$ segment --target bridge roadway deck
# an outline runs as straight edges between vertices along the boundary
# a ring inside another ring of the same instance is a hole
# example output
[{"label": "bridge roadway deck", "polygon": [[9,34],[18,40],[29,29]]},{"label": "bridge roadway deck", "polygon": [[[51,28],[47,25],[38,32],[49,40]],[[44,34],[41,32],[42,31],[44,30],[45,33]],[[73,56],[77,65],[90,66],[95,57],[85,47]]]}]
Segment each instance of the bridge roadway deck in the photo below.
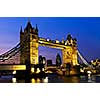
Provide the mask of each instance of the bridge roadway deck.
[{"label": "bridge roadway deck", "polygon": [[3,64],[5,65],[0,65],[0,70],[26,70],[26,65],[9,65]]},{"label": "bridge roadway deck", "polygon": [[[0,64],[0,70],[26,70],[26,65],[16,65],[10,64],[12,65],[8,64]],[[52,69],[56,69],[58,67],[48,66],[50,67],[46,67],[45,70]]]},{"label": "bridge roadway deck", "polygon": [[60,49],[68,48],[71,47],[60,43],[55,43],[48,41],[39,40],[38,43],[39,41],[39,46],[45,46],[53,48]]}]

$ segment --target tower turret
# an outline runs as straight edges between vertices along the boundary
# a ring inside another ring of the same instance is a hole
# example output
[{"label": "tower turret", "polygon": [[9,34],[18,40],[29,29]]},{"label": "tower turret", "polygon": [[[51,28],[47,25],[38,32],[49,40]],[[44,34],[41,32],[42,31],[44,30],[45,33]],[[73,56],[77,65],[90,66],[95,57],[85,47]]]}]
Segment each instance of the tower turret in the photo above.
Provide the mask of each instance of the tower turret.
[{"label": "tower turret", "polygon": [[63,38],[62,40],[62,44],[66,43],[65,42]]},{"label": "tower turret", "polygon": [[72,38],[71,34],[69,33],[67,37],[67,40],[71,40]]},{"label": "tower turret", "polygon": [[69,33],[67,37],[65,45],[72,45],[73,43],[72,37],[70,33]]}]

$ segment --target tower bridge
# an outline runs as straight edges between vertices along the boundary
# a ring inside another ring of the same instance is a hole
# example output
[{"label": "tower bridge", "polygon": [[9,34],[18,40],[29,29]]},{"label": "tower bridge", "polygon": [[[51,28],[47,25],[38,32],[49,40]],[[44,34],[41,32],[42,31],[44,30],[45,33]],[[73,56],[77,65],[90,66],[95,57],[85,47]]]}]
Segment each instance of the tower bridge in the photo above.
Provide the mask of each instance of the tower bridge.
[{"label": "tower bridge", "polygon": [[[46,46],[50,48],[54,48],[59,49],[62,51],[62,65],[65,66],[66,66],[67,63],[69,63],[73,66],[78,65],[78,54],[84,63],[88,65],[88,64],[85,60],[81,55],[78,50],[77,45],[77,40],[70,35],[72,34],[68,34],[67,38],[66,39],[66,40],[59,41],[57,40],[52,40],[44,38],[39,37],[38,34],[38,29],[37,24],[35,28],[33,27],[32,26],[30,22],[29,21],[23,31],[22,27],[21,26],[20,35],[20,42],[14,47],[5,53],[1,55],[0,56],[0,62],[4,62],[9,60],[13,57],[14,57],[18,54],[19,54],[20,62],[21,65],[25,65],[27,62],[34,65],[35,64],[39,64],[38,56],[39,57],[38,51],[38,47],[41,46]],[[25,70],[25,67],[22,68]],[[16,69],[17,71],[17,68]]]},{"label": "tower bridge", "polygon": [[38,35],[38,29],[37,25],[36,28],[33,28],[30,22],[28,22],[26,27],[23,32],[21,27],[20,36],[20,43],[24,40],[26,35],[28,36],[25,42],[24,41],[25,45],[24,47],[27,49],[21,50],[21,54],[20,58],[21,56],[20,62],[21,60],[21,64],[25,64],[25,60],[26,61],[30,62],[30,64],[38,64],[38,47],[41,46],[46,46],[52,48],[61,49],[62,51],[62,58],[63,66],[64,66],[68,63],[69,63],[74,66],[75,65],[79,64],[78,63],[77,58],[77,40],[72,38],[72,37],[69,33],[66,40],[62,40],[61,42],[57,40],[51,40],[43,38],[39,38]]}]

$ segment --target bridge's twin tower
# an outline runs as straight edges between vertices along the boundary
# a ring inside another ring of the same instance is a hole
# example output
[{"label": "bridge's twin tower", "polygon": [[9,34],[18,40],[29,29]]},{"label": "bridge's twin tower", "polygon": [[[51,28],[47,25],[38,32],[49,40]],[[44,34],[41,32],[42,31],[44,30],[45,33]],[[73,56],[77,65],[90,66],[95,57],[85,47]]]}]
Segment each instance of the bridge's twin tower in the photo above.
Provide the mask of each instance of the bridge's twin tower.
[{"label": "bridge's twin tower", "polygon": [[21,27],[20,36],[21,50],[20,59],[20,63],[22,64],[26,64],[24,63],[30,62],[30,64],[38,64],[38,30],[37,25],[35,28],[31,26],[33,25],[30,24],[30,22],[28,22],[26,28],[25,28],[23,33],[22,29]]},{"label": "bridge's twin tower", "polygon": [[77,52],[77,42],[76,38],[74,39],[72,38],[70,34],[68,34],[66,41],[64,43],[65,46],[62,50],[62,58],[64,67],[67,63],[69,63],[73,66],[78,65],[78,59],[77,55],[78,57]]},{"label": "bridge's twin tower", "polygon": [[30,64],[38,64],[38,47],[39,45],[51,47],[61,49],[62,51],[62,58],[63,62],[62,60],[64,66],[68,63],[70,63],[72,65],[76,65],[78,64],[77,59],[77,40],[72,38],[70,34],[67,37],[66,41],[62,40],[62,42],[56,43],[56,40],[55,42],[51,41],[50,42],[45,39],[41,38],[44,40],[42,41],[38,36],[38,31],[37,24],[35,28],[33,27],[32,26],[30,22],[28,22],[26,27],[23,32],[21,27],[20,34],[20,41],[21,45],[20,43],[21,48],[20,61],[21,64],[26,64],[24,63],[30,62]]}]

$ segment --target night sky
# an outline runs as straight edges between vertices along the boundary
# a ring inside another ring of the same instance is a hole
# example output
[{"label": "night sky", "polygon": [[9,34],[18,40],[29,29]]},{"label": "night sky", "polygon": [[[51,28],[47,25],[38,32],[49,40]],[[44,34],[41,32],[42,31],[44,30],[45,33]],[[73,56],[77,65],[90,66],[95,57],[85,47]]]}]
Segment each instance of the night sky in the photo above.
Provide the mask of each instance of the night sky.
[{"label": "night sky", "polygon": [[[23,18],[14,17],[10,18],[12,17],[6,18],[8,17],[4,18],[0,18],[0,54],[1,54],[5,52],[13,47],[19,42],[20,38],[20,27],[22,26],[23,30],[27,24],[27,23],[29,19],[31,23],[34,28],[36,24],[38,25],[39,33],[39,37],[41,37],[48,38],[53,40],[57,39],[61,41],[62,39],[66,39],[68,33],[71,33],[74,38],[77,38],[78,44],[78,48],[84,57],[85,58],[89,61],[93,59],[100,58],[100,22],[100,18],[95,18],[89,17],[91,18],[85,17],[81,17],[77,18],[73,17],[72,18],[64,17],[40,17],[34,18],[36,17],[30,18],[21,17]],[[60,53],[61,56],[61,50],[57,49],[53,49],[45,47],[39,47],[39,54],[44,56],[48,59],[53,59],[53,62],[55,62],[55,58],[57,53]]]}]

